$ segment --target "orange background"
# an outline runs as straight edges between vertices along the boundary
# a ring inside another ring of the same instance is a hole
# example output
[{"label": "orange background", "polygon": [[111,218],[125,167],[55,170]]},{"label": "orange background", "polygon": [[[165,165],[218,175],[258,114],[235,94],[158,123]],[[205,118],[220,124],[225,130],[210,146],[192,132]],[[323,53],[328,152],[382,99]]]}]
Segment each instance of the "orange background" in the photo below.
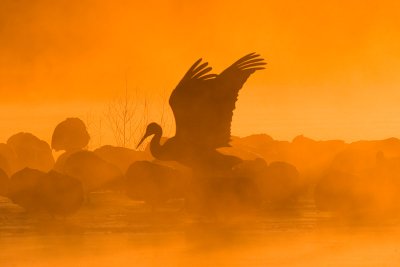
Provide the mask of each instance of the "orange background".
[{"label": "orange background", "polygon": [[400,69],[400,3],[396,1],[227,1],[158,1],[42,0],[1,0],[0,5],[0,141],[4,142],[10,135],[18,131],[29,131],[48,141],[55,124],[69,116],[84,116],[88,111],[101,112],[102,107],[118,94],[124,91],[126,74],[129,88],[148,95],[150,100],[164,92],[169,93],[192,63],[199,57],[207,59],[218,73],[245,53],[257,51],[268,60],[268,69],[255,74],[247,83],[239,98],[233,121],[233,135],[243,135],[264,132],[278,139],[290,139],[300,133],[317,139],[374,139],[400,135],[400,77],[398,73]]}]

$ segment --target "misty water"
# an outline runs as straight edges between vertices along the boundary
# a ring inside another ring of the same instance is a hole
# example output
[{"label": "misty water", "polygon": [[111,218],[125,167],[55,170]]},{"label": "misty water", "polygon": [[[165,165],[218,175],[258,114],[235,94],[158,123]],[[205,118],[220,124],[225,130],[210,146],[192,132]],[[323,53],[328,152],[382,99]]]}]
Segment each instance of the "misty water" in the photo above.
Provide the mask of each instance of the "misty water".
[{"label": "misty water", "polygon": [[396,221],[384,222],[369,222],[345,221],[336,219],[331,214],[318,212],[311,201],[304,200],[288,211],[277,213],[262,211],[249,215],[239,214],[211,219],[187,212],[179,202],[173,202],[153,212],[141,202],[136,202],[119,193],[103,192],[90,194],[90,200],[74,215],[67,218],[53,218],[45,214],[29,214],[5,198],[0,198],[0,266],[7,266],[244,266],[398,266],[400,262],[400,230]]}]

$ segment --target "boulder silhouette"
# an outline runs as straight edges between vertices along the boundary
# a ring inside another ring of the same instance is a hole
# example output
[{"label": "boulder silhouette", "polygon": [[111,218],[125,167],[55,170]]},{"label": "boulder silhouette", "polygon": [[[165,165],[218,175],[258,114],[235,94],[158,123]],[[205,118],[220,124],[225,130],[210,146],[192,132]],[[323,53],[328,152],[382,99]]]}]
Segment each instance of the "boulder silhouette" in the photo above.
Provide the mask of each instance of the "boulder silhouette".
[{"label": "boulder silhouette", "polygon": [[400,157],[387,157],[382,153],[377,152],[377,162],[376,166],[365,173],[363,186],[364,190],[368,192],[369,196],[369,203],[370,207],[369,212],[373,214],[375,217],[386,218],[393,218],[398,216],[400,209]]},{"label": "boulder silhouette", "polygon": [[237,175],[242,176],[246,176],[250,177],[254,179],[257,179],[257,177],[261,177],[265,176],[265,174],[268,168],[268,164],[267,163],[264,159],[260,158],[257,158],[253,160],[245,160],[241,163],[233,167],[233,172]]},{"label": "boulder silhouette", "polygon": [[315,180],[319,177],[329,168],[331,163],[338,153],[339,153],[346,149],[348,145],[343,141],[339,140],[317,141],[301,135],[293,139],[287,152],[287,159],[283,161],[293,164],[303,176],[307,178],[310,183],[315,183]]},{"label": "boulder silhouette", "polygon": [[17,157],[17,170],[20,170],[26,167],[39,170],[46,172],[53,168],[54,163],[54,159],[49,145],[45,141],[41,140],[32,134],[30,133],[25,133],[21,132],[16,134],[12,136],[7,140],[7,144],[12,148],[15,153]]},{"label": "boulder silhouette", "polygon": [[260,170],[259,174],[255,177],[261,196],[268,206],[278,208],[283,207],[296,201],[301,193],[303,192],[303,183],[300,178],[299,172],[297,171],[296,167],[288,163],[284,162],[271,162],[266,169]]},{"label": "boulder silhouette", "polygon": [[75,213],[82,205],[84,198],[84,193],[82,184],[79,180],[57,172],[55,171],[51,171],[42,175],[39,180],[37,186],[37,197],[42,209],[54,216],[58,215],[61,216],[66,216]]},{"label": "boulder silhouette", "polygon": [[353,174],[334,170],[329,171],[320,179],[315,188],[314,195],[315,202],[317,209],[324,211],[330,211],[342,216],[351,217],[360,216],[365,213],[371,203],[371,196],[368,191],[363,186],[366,181],[362,178]]},{"label": "boulder silhouette", "polygon": [[66,160],[64,165],[63,172],[64,173],[79,180],[81,182],[86,193],[98,190],[103,190],[112,188],[117,184],[119,185],[122,181],[123,175],[119,169],[113,165],[105,161],[98,156],[94,153],[89,151],[78,151],[69,156]]},{"label": "boulder silhouette", "polygon": [[40,181],[41,176],[45,174],[44,172],[34,169],[28,168],[24,168],[11,176],[9,183],[7,197],[14,203],[22,207],[29,212],[33,212],[37,211],[42,210],[42,204],[38,197],[38,185]]},{"label": "boulder silhouette", "polygon": [[376,154],[376,153],[381,152],[387,157],[392,158],[396,157],[400,157],[400,140],[396,138],[387,138],[389,139],[379,140],[366,140],[356,141],[350,144],[349,148],[357,150],[360,150],[369,151]]},{"label": "boulder silhouette", "polygon": [[8,193],[9,182],[9,178],[5,171],[4,172],[1,168],[0,171],[0,196],[7,197]]},{"label": "boulder silhouette", "polygon": [[73,154],[77,152],[78,151],[65,151],[65,152],[58,156],[57,161],[56,159],[55,163],[53,167],[53,171],[54,170],[58,172],[63,173],[64,171],[64,166],[67,159]]},{"label": "boulder silhouette", "polygon": [[57,125],[53,132],[51,144],[52,149],[56,151],[62,150],[69,151],[77,151],[87,146],[89,142],[90,138],[88,132],[84,123],[81,119],[77,118],[68,118]]},{"label": "boulder silhouette", "polygon": [[0,144],[0,168],[4,170],[9,176],[13,174],[17,169],[18,167],[18,163],[17,156],[12,147],[7,144],[1,143]]},{"label": "boulder silhouette", "polygon": [[152,157],[150,153],[148,153],[141,151],[136,151],[128,148],[111,146],[112,145],[105,145],[93,151],[99,157],[107,162],[112,164],[120,169],[124,174],[128,170],[129,166],[136,161],[151,160]]},{"label": "boulder silhouette", "polygon": [[233,172],[227,172],[223,173],[211,173],[198,177],[196,173],[192,185],[190,194],[188,197],[188,205],[191,209],[211,216],[228,215],[245,212],[251,212],[260,207],[261,201],[259,191],[255,182],[254,177]]},{"label": "boulder silhouette", "polygon": [[11,169],[10,165],[8,161],[4,156],[0,155],[0,169],[8,175],[11,173]]},{"label": "boulder silhouette", "polygon": [[382,153],[389,158],[393,158],[400,157],[400,140],[396,138],[389,138],[384,140],[357,141],[350,144],[342,151],[335,156],[329,169],[353,174],[358,175],[363,175],[367,170],[372,169],[376,167],[377,163],[376,157],[378,153]]},{"label": "boulder silhouette", "polygon": [[144,201],[153,208],[158,207],[169,200],[174,199],[184,198],[186,193],[187,182],[178,171],[168,167],[159,165],[148,161],[137,161],[130,165],[126,173],[126,178],[125,187],[127,196],[135,200]]},{"label": "boulder silhouette", "polygon": [[[350,161],[346,161],[344,166],[352,172],[346,172],[335,169],[330,169],[320,179],[315,188],[314,197],[317,208],[321,210],[333,212],[339,215],[351,218],[366,219],[374,219],[382,221],[388,218],[396,218],[400,208],[400,157],[388,158],[380,151],[375,156],[375,163],[371,158],[370,154],[363,155],[367,158],[360,157],[360,151],[366,151],[353,148],[351,151],[356,154],[345,154],[352,156]],[[368,150],[369,153],[374,151]]]},{"label": "boulder silhouette", "polygon": [[337,154],[333,160],[328,170],[332,170],[344,173],[352,174],[358,176],[363,175],[366,171],[375,167],[377,162],[376,157],[377,151],[374,149],[368,149],[365,147],[357,147],[351,146]]},{"label": "boulder silhouette", "polygon": [[13,175],[9,181],[8,188],[6,196],[14,203],[22,207],[29,212],[46,212],[54,216],[58,215],[65,216],[69,215],[77,211],[83,202],[83,189],[81,184],[77,179],[52,171],[45,173],[38,170],[28,168],[24,168]]},{"label": "boulder silhouette", "polygon": [[256,134],[248,136],[239,138],[233,138],[231,144],[233,148],[242,150],[257,156],[258,158],[262,158],[268,162],[275,161],[287,161],[288,159],[287,155],[290,148],[290,142],[286,141],[279,141],[274,139],[268,135],[264,134]]}]

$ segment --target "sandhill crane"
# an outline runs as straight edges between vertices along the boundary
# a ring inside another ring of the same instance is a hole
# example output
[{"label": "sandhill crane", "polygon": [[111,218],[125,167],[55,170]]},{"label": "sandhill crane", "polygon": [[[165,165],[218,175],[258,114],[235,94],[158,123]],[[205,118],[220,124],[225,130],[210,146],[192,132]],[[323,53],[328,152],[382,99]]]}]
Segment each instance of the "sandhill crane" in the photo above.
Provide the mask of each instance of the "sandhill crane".
[{"label": "sandhill crane", "polygon": [[184,76],[172,93],[169,100],[170,105],[173,111],[176,123],[176,133],[174,137],[170,138],[161,146],[160,142],[162,134],[162,127],[154,122],[149,124],[143,137],[138,146],[148,137],[154,135],[150,143],[150,148],[154,157],[161,160],[174,160],[193,168],[208,168],[229,169],[234,165],[240,162],[239,158],[221,154],[215,149],[229,146],[231,134],[231,122],[239,91],[251,74],[258,70],[264,69],[265,62],[258,54],[252,53],[241,58],[218,75],[209,73],[212,69],[207,62],[202,64],[202,59],[197,60]]}]

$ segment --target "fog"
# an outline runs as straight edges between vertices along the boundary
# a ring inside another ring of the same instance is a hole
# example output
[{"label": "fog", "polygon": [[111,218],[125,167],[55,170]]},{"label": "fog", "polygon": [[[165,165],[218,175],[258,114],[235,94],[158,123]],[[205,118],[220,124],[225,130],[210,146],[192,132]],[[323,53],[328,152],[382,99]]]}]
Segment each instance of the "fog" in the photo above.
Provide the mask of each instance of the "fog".
[{"label": "fog", "polygon": [[400,188],[399,89],[399,4],[392,1],[258,1],[194,1],[168,0],[140,2],[136,1],[66,0],[1,0],[0,8],[0,144],[0,266],[341,266],[400,266]]},{"label": "fog", "polygon": [[397,266],[400,261],[398,240],[400,236],[399,228],[395,224],[379,225],[351,225],[338,221],[329,220],[324,216],[304,207],[296,216],[288,215],[260,216],[249,218],[243,218],[225,222],[201,222],[182,213],[166,210],[151,214],[143,210],[141,203],[133,202],[114,194],[95,194],[93,198],[93,204],[85,206],[74,216],[66,220],[51,220],[47,218],[31,218],[20,212],[16,206],[1,202],[2,217],[0,262],[5,266],[190,266],[358,266]]}]

